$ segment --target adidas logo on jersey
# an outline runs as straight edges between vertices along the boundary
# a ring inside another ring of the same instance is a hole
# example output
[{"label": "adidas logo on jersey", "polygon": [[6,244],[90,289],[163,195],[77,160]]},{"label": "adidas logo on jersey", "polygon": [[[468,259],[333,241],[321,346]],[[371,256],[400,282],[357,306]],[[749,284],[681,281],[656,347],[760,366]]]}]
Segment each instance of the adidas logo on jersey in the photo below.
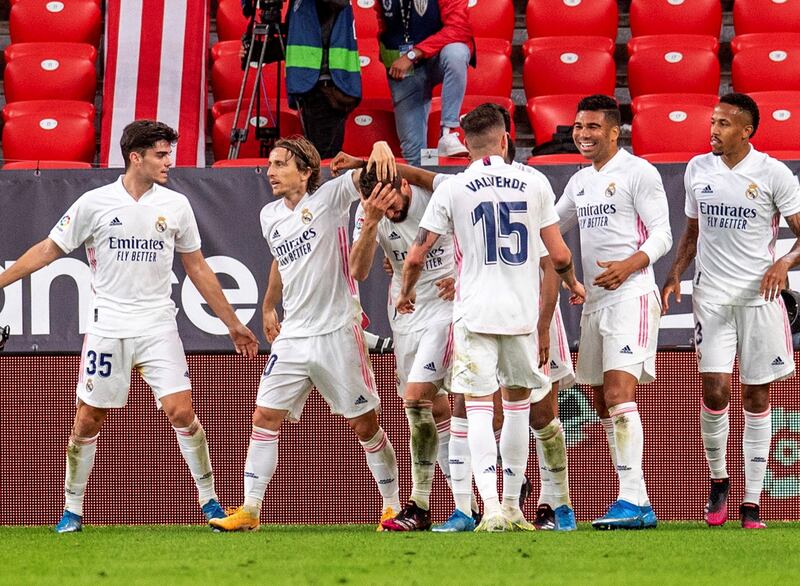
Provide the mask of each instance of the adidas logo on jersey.
[{"label": "adidas logo on jersey", "polygon": [[360,396],[356,399],[355,404],[356,406],[366,404],[367,402],[367,400],[362,396],[364,395],[358,395]]},{"label": "adidas logo on jersey", "polygon": [[713,190],[710,185],[707,184],[701,191],[701,193],[706,194],[712,194],[714,193]]},{"label": "adidas logo on jersey", "polygon": [[272,233],[271,238],[274,239],[280,238],[281,235],[280,234],[278,230],[277,229]]},{"label": "adidas logo on jersey", "polygon": [[425,365],[424,366],[423,368],[432,372],[435,372],[436,369],[435,364],[434,362],[430,362]]},{"label": "adidas logo on jersey", "polygon": [[122,226],[122,222],[120,221],[118,217],[114,217],[112,221],[111,221],[109,225],[113,227],[116,226]]},{"label": "adidas logo on jersey", "polygon": [[584,196],[584,189],[582,188],[576,195],[576,197]]},{"label": "adidas logo on jersey", "polygon": [[389,240],[396,240],[401,238],[399,234],[397,234],[394,230],[390,233],[389,238]]},{"label": "adidas logo on jersey", "polygon": [[630,348],[628,344],[621,349],[619,353],[624,354],[633,354],[632,350]]},{"label": "adidas logo on jersey", "polygon": [[510,477],[515,475],[511,468],[504,468],[503,470],[503,474]]},{"label": "adidas logo on jersey", "polygon": [[554,360],[550,360],[549,368],[553,369],[557,368],[558,365],[557,364]]},{"label": "adidas logo on jersey", "polygon": [[781,357],[777,357],[772,361],[771,365],[774,366],[782,366],[785,364]]},{"label": "adidas logo on jersey", "polygon": [[496,474],[496,466],[494,465],[492,465],[484,469],[483,473],[486,474]]}]

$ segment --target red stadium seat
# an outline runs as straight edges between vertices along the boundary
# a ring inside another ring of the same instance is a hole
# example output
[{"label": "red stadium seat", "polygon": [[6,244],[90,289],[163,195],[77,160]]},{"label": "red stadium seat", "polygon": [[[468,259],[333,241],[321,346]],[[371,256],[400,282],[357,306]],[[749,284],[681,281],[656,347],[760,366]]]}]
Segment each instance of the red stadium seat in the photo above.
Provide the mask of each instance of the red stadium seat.
[{"label": "red stadium seat", "polygon": [[400,153],[400,143],[397,137],[393,110],[364,107],[360,106],[350,114],[346,124],[344,142],[342,150],[354,156],[368,156],[371,152],[373,143],[380,140],[387,141],[393,152]]},{"label": "red stadium seat", "polygon": [[710,119],[713,108],[701,105],[683,104],[678,107],[670,105],[656,105],[643,109],[633,117],[631,139],[634,153],[640,156],[658,153],[670,153],[671,157],[677,160],[687,160],[692,156],[710,151]]},{"label": "red stadium seat", "polygon": [[[241,62],[237,54],[223,54],[213,63],[211,71],[211,85],[215,100],[234,99],[238,97],[243,77],[243,72],[241,68]],[[262,72],[266,95],[271,99],[276,98],[276,83],[278,67],[276,63],[264,65]],[[255,68],[251,66],[251,68],[245,93],[245,98],[250,98],[256,77],[254,74]],[[285,85],[285,74],[283,62],[281,62],[281,96],[286,96]]]},{"label": "red stadium seat", "polygon": [[531,98],[528,102],[526,108],[533,131],[536,144],[540,145],[552,140],[553,135],[556,131],[558,126],[572,126],[575,120],[577,104],[586,94],[564,94],[562,95],[547,95]]},{"label": "red stadium seat", "polygon": [[776,37],[776,43],[770,47],[758,47],[740,50],[732,59],[731,72],[732,85],[737,92],[749,93],[759,91],[800,90],[800,47],[783,45]]},{"label": "red stadium seat", "polygon": [[[466,95],[461,105],[460,114],[462,116],[479,105],[487,102],[499,104],[509,111],[512,119],[511,136],[515,139],[515,125],[513,120],[514,110],[514,104],[511,98],[504,97],[482,96],[474,96]],[[441,132],[441,97],[434,97],[431,102],[430,113],[428,119],[427,143],[429,148],[436,148]],[[464,137],[462,129],[457,127],[456,132],[463,144]]]},{"label": "red stadium seat", "polygon": [[667,34],[677,33],[707,35],[716,37],[720,36],[722,22],[722,10],[720,0],[632,0],[630,7],[630,27],[632,36]]},{"label": "red stadium seat", "polygon": [[684,94],[668,93],[662,94],[647,94],[639,96],[633,99],[631,103],[631,108],[634,115],[644,109],[654,106],[665,106],[680,107],[684,105],[698,105],[713,108],[719,101],[717,94],[698,94],[690,93]]},{"label": "red stadium seat", "polygon": [[800,92],[765,92],[749,94],[757,103],[760,114],[760,123],[757,131],[750,141],[760,151],[800,151],[800,142],[798,138],[800,134]]},{"label": "red stadium seat", "polygon": [[[510,96],[513,83],[513,77],[512,64],[510,58],[500,53],[486,53],[478,55],[476,68],[469,67],[467,73],[467,85],[465,95],[488,96],[501,96],[506,97]],[[441,84],[434,88],[433,96],[441,96]]]},{"label": "red stadium seat", "polygon": [[720,78],[720,65],[716,53],[701,49],[664,46],[665,47],[639,50],[630,57],[628,64],[628,86],[632,97],[646,94],[663,93],[718,93]]},{"label": "red stadium seat", "polygon": [[485,53],[499,53],[511,58],[512,47],[511,42],[504,39],[496,38],[479,38],[481,37],[473,39],[475,40],[477,55],[479,56]]},{"label": "red stadium seat", "polygon": [[352,4],[355,24],[356,36],[359,40],[377,37],[379,28],[378,23],[378,19],[375,7],[375,3],[381,0],[354,0]]},{"label": "red stadium seat", "polygon": [[94,104],[83,101],[59,100],[35,100],[33,101],[19,101],[6,104],[3,108],[2,112],[3,120],[7,121],[15,117],[32,115],[51,116],[55,116],[61,114],[67,114],[73,116],[83,117],[91,122],[95,120],[96,110]]},{"label": "red stadium seat", "polygon": [[17,57],[6,65],[4,77],[5,95],[7,101],[61,99],[93,102],[95,97],[97,75],[94,62],[84,58],[67,56],[45,57],[30,54]]},{"label": "red stadium seat", "polygon": [[523,70],[523,80],[526,96],[530,98],[537,96],[570,93],[580,93],[585,95],[597,93],[614,95],[616,80],[616,70],[614,58],[605,51],[586,49],[578,49],[570,51],[554,48],[532,51],[525,59]]},{"label": "red stadium seat", "polygon": [[[231,113],[235,113],[237,100],[238,99],[219,100],[212,105],[211,112],[212,120],[215,120],[224,114]],[[267,115],[276,108],[274,100],[270,100],[269,105],[262,101],[260,111],[260,115]],[[280,111],[289,110],[288,100],[282,98],[280,105]],[[243,100],[241,111],[246,112],[249,104],[249,100]]]},{"label": "red stadium seat", "polygon": [[366,99],[381,98],[390,100],[391,98],[386,68],[380,59],[377,42],[373,38],[365,42],[360,40],[359,43],[359,58],[361,67],[362,89],[362,96]]},{"label": "red stadium seat", "polygon": [[[212,130],[212,148],[215,161],[227,160],[230,143],[230,132],[233,126],[234,112],[229,112],[219,116],[214,122]],[[269,122],[261,116],[257,121],[254,115],[250,121],[247,140],[239,146],[239,158],[260,158],[260,141],[256,139],[255,134],[256,122],[265,125]],[[296,113],[290,110],[282,110],[280,114],[280,130],[281,136],[290,136],[303,133],[299,118]]]},{"label": "red stadium seat", "polygon": [[733,8],[733,20],[735,35],[765,32],[800,32],[800,4],[795,0],[735,0]]},{"label": "red stadium seat", "polygon": [[551,48],[557,48],[563,50],[593,49],[604,51],[613,56],[615,51],[615,41],[608,37],[596,36],[586,36],[566,36],[538,37],[527,39],[523,45],[523,54],[526,56],[536,50]]},{"label": "red stadium seat", "polygon": [[687,151],[679,151],[676,152],[652,153],[641,155],[642,158],[653,164],[666,163],[686,163],[699,153]]},{"label": "red stadium seat", "polygon": [[2,133],[3,155],[7,161],[48,159],[52,160],[93,162],[95,154],[95,131],[93,123],[85,117],[65,114],[42,115],[33,114],[16,116],[6,121]]},{"label": "red stadium seat", "polygon": [[467,3],[469,20],[475,37],[499,38],[511,42],[515,26],[515,17],[513,0],[468,0]]},{"label": "red stadium seat", "polygon": [[245,32],[249,20],[243,16],[242,12],[241,3],[237,0],[220,0],[216,15],[217,33],[220,41],[224,41],[235,40],[241,42],[242,36]]},{"label": "red stadium seat", "polygon": [[269,163],[268,158],[247,158],[229,159],[219,160],[213,163],[212,167],[215,168],[250,167],[252,168],[257,167],[268,167]]},{"label": "red stadium seat", "polygon": [[763,48],[774,49],[779,46],[784,48],[789,47],[795,48],[800,47],[800,32],[792,33],[782,32],[784,33],[753,33],[735,36],[731,41],[731,50],[734,55],[745,49]]},{"label": "red stadium seat", "polygon": [[608,37],[615,40],[617,36],[618,4],[616,0],[528,0],[526,11],[526,24],[529,37],[552,36],[570,36],[582,33]]},{"label": "red stadium seat", "polygon": [[56,2],[44,0],[20,0],[11,7],[9,18],[9,30],[12,43],[29,42],[80,42],[98,46],[102,28],[102,22],[100,6],[95,0],[67,0]]},{"label": "red stadium seat", "polygon": [[683,34],[665,34],[663,35],[645,35],[631,38],[627,45],[628,56],[631,56],[638,51],[642,50],[657,49],[662,49],[666,47],[694,48],[701,49],[717,54],[719,49],[719,38],[709,35]]},{"label": "red stadium seat", "polygon": [[2,170],[19,170],[42,169],[92,169],[91,163],[78,161],[35,160],[28,161],[18,161],[5,163]]},{"label": "red stadium seat", "polygon": [[526,163],[531,166],[550,165],[573,165],[586,166],[591,163],[580,154],[566,153],[558,153],[560,154],[540,155],[529,157]]},{"label": "red stadium seat", "polygon": [[226,55],[234,54],[238,56],[242,45],[241,41],[237,40],[229,40],[225,41],[221,41],[213,45],[210,52],[211,61],[213,62]]},{"label": "red stadium seat", "polygon": [[27,42],[23,43],[14,43],[7,46],[4,52],[4,56],[6,63],[14,60],[15,58],[32,55],[47,58],[75,57],[85,59],[95,63],[97,56],[97,49],[93,46],[87,43],[55,42]]}]

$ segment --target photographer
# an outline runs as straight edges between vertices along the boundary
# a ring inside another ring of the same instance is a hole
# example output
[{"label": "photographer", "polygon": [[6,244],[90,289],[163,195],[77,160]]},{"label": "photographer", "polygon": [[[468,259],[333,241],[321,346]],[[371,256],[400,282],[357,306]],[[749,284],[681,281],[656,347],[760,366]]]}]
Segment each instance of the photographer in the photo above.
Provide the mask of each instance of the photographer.
[{"label": "photographer", "polygon": [[[322,158],[332,158],[342,149],[345,124],[350,112],[361,102],[361,80],[359,60],[354,30],[353,10],[349,0],[292,0],[287,12],[286,85],[290,106],[299,112],[304,134],[316,147]],[[242,0],[243,14],[250,17],[267,2],[262,0]]]}]

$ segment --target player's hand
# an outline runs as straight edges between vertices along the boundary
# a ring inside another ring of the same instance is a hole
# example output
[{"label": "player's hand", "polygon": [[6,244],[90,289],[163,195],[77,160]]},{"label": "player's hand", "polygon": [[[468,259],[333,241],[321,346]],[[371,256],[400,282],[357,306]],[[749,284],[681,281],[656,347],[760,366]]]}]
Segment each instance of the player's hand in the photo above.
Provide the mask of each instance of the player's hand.
[{"label": "player's hand", "polygon": [[276,310],[273,309],[263,315],[263,330],[265,337],[270,344],[274,342],[281,330],[281,325]]},{"label": "player's hand", "polygon": [[384,256],[382,264],[385,272],[389,277],[393,277],[394,271],[390,261],[388,258]]},{"label": "player's hand", "polygon": [[229,334],[234,344],[237,354],[243,355],[251,359],[257,355],[259,345],[258,340],[250,329],[240,322],[229,328]]},{"label": "player's hand", "polygon": [[789,267],[788,263],[779,259],[767,271],[761,281],[760,288],[760,294],[768,301],[772,301],[779,296],[782,289],[786,287],[787,283],[787,276]]},{"label": "player's hand", "polygon": [[549,350],[550,346],[549,331],[549,325],[542,324],[538,329],[539,360],[538,367],[541,368],[545,366],[549,361]]},{"label": "player's hand", "polygon": [[455,297],[455,279],[451,277],[445,277],[434,282],[434,285],[438,288],[437,295],[438,297],[446,301],[453,301]]},{"label": "player's hand", "polygon": [[395,157],[389,145],[386,141],[377,141],[374,145],[367,163],[367,169],[369,169],[374,165],[376,168],[376,174],[379,181],[392,181],[397,175],[397,166]]},{"label": "player's hand", "polygon": [[392,79],[401,80],[406,77],[409,71],[413,69],[413,62],[405,55],[403,55],[394,61],[388,71],[388,74]]},{"label": "player's hand", "polygon": [[363,159],[352,156],[342,151],[341,151],[330,161],[330,170],[333,175],[338,175],[342,172],[348,170],[361,168],[365,165]]},{"label": "player's hand", "polygon": [[408,314],[414,312],[415,308],[415,300],[416,296],[414,290],[410,295],[406,296],[401,292],[396,301],[395,306],[397,312],[401,314]]},{"label": "player's hand", "polygon": [[608,290],[615,290],[624,283],[630,275],[632,271],[626,261],[597,261],[597,265],[605,270],[595,278],[593,284]]},{"label": "player's hand", "polygon": [[398,195],[393,186],[389,183],[377,183],[369,198],[362,198],[361,203],[366,221],[376,224],[384,217],[386,213],[396,202]]},{"label": "player's hand", "polygon": [[569,303],[572,305],[580,305],[584,303],[586,296],[586,294],[584,286],[581,282],[576,280],[573,285],[566,285],[565,283],[565,288],[569,290],[572,294],[569,299]]},{"label": "player's hand", "polygon": [[674,294],[676,303],[681,303],[681,291],[679,279],[672,277],[670,277],[664,285],[661,292],[662,315],[666,314],[669,309],[669,299],[672,294]]}]

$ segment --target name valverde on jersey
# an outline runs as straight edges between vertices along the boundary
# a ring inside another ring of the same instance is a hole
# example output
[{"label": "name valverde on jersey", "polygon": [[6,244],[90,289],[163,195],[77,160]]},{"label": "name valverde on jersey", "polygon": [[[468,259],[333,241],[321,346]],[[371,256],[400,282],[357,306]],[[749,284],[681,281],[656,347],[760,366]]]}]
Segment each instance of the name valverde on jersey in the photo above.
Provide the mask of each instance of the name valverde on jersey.
[{"label": "name valverde on jersey", "polygon": [[[652,265],[671,248],[672,242],[667,199],[659,173],[654,165],[621,149],[598,171],[591,164],[573,175],[556,205],[556,210],[561,220],[561,231],[566,232],[577,224],[580,231],[583,277],[587,295],[583,311],[587,313],[657,290]],[[612,291],[593,285],[595,278],[606,269],[597,266],[597,261],[618,261],[626,259],[638,251],[644,252],[650,260],[650,265],[633,274],[619,287]]]},{"label": "name valverde on jersey", "polygon": [[509,335],[527,334],[535,331],[538,317],[539,289],[540,229],[559,221],[553,206],[549,184],[536,175],[524,172],[505,163],[500,156],[492,156],[474,162],[463,172],[442,183],[435,191],[420,223],[421,227],[438,234],[453,233],[457,268],[459,276],[453,317],[454,322],[463,319],[468,330],[478,333]]},{"label": "name valverde on jersey", "polygon": [[[442,235],[429,253],[426,259],[416,289],[416,310],[409,314],[398,314],[393,303],[399,294],[402,278],[403,263],[410,247],[416,237],[420,222],[431,198],[431,192],[412,185],[412,195],[407,217],[403,222],[395,223],[384,216],[378,225],[376,238],[393,269],[393,274],[387,306],[388,318],[394,333],[406,333],[424,329],[436,322],[451,322],[453,313],[453,303],[438,298],[438,290],[434,283],[440,279],[447,277],[455,277],[455,268],[453,240],[451,235]],[[353,236],[354,242],[360,238],[364,217],[363,207],[359,204],[356,212]],[[433,180],[434,189],[450,176],[439,174]]]},{"label": "name valverde on jersey", "polygon": [[84,193],[67,211],[48,235],[66,254],[84,243],[92,277],[93,300],[88,332],[112,338],[125,338],[158,333],[178,329],[175,321],[176,307],[171,298],[171,273],[175,252],[190,253],[200,249],[201,241],[194,215],[186,196],[156,184],[137,201],[126,191],[121,178],[117,182]]},{"label": "name valverde on jersey", "polygon": [[292,211],[282,198],[263,207],[260,217],[262,233],[278,266],[283,285],[283,300],[284,318],[281,325],[280,338],[306,337],[325,334],[356,322],[360,309],[356,300],[357,288],[349,268],[349,210],[353,202],[360,198],[352,179],[352,171],[323,184],[312,194],[305,194]]},{"label": "name valverde on jersey", "polygon": [[789,216],[800,212],[800,185],[797,178],[785,164],[751,147],[750,152],[732,170],[718,157],[710,153],[695,157],[688,163],[684,179],[686,195],[685,212],[688,217],[698,220],[699,235],[695,260],[693,295],[700,299],[722,305],[760,305],[767,302],[759,293],[761,279],[775,260],[775,245],[778,234],[780,215]]}]

